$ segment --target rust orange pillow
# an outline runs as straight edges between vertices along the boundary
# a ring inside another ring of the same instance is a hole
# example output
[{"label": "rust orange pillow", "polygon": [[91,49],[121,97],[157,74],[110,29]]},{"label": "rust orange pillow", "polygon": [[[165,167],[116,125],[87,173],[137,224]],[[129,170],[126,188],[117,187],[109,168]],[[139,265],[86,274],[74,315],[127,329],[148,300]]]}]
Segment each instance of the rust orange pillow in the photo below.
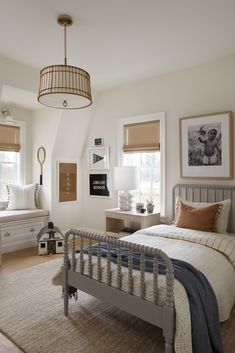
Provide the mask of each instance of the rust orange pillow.
[{"label": "rust orange pillow", "polygon": [[175,224],[178,227],[191,229],[203,231],[208,232],[217,232],[216,226],[216,222],[220,212],[222,206],[220,204],[216,204],[206,207],[198,208],[194,208],[191,206],[185,204],[179,200],[177,207],[177,211],[176,215]]}]

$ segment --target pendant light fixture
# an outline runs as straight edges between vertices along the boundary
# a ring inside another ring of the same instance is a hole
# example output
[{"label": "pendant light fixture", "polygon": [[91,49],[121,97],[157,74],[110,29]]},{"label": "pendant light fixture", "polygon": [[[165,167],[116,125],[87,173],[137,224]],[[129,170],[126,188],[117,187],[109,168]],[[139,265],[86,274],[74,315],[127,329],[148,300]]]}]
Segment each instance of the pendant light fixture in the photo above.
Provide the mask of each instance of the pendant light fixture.
[{"label": "pendant light fixture", "polygon": [[57,21],[59,25],[63,26],[64,30],[64,65],[53,65],[43,68],[40,72],[40,84],[39,88],[38,101],[42,104],[49,107],[60,109],[79,109],[87,107],[92,104],[91,90],[90,85],[90,77],[89,73],[82,69],[74,66],[67,65],[67,57],[66,53],[67,49],[66,36],[66,29],[73,24],[72,18],[67,15],[62,15],[58,17]]}]

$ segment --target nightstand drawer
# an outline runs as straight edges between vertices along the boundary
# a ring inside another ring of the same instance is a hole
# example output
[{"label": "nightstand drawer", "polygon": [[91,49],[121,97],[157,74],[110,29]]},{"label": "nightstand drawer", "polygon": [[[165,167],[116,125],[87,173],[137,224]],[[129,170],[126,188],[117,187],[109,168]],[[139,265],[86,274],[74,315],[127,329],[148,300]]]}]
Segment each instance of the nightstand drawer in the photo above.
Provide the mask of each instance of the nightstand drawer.
[{"label": "nightstand drawer", "polygon": [[138,213],[135,211],[121,211],[118,209],[110,209],[105,211],[106,221],[106,231],[118,233],[124,228],[124,224],[128,222],[129,224],[133,223],[136,227],[135,229],[133,226],[133,230],[146,228],[160,223],[160,213],[154,212],[156,213]]},{"label": "nightstand drawer", "polygon": [[127,220],[125,221],[135,222],[139,222],[140,218],[138,217],[141,215],[127,214],[120,214],[116,212],[106,212],[106,217],[116,219],[120,219],[124,221]]}]

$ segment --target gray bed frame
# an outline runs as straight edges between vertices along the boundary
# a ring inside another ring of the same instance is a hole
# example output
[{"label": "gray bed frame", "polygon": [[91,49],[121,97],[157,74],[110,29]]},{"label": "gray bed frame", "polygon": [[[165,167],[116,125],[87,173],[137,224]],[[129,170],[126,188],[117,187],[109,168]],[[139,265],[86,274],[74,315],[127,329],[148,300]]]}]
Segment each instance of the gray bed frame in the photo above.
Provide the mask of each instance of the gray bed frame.
[{"label": "gray bed frame", "polygon": [[[64,259],[63,276],[64,298],[64,314],[68,316],[69,286],[74,287],[98,298],[150,323],[162,329],[165,340],[165,353],[174,353],[174,332],[175,328],[174,299],[174,272],[170,258],[163,252],[159,249],[131,243],[96,232],[80,228],[82,229],[71,229],[66,232],[64,239]],[[173,218],[175,213],[175,202],[177,195],[187,200],[197,202],[218,202],[228,198],[232,200],[229,221],[229,231],[235,232],[234,216],[235,186],[191,184],[178,184],[174,186],[172,196],[172,212]],[[145,301],[145,268],[144,264],[145,256],[153,256],[153,302]],[[166,262],[166,297],[164,306],[158,305],[158,258],[160,257]],[[135,250],[141,253],[140,278],[140,297],[133,296],[133,277],[132,254]],[[128,292],[121,291],[122,276],[121,253],[123,248],[128,249]],[[113,245],[118,247],[117,272],[117,280],[116,287],[111,286],[111,256],[110,247]],[[102,283],[101,278],[102,273],[101,266],[101,259],[100,244],[103,242],[107,243],[108,248],[106,265],[107,267],[108,283]],[[92,278],[92,255],[91,248],[94,241],[98,244],[98,251],[96,260],[97,266],[97,280]],[[75,271],[76,262],[75,257],[75,238],[79,236],[80,258],[79,256],[80,266],[79,272]],[[88,248],[88,273],[84,274],[84,242]],[[72,236],[72,246],[71,263],[69,259],[69,237]]]}]

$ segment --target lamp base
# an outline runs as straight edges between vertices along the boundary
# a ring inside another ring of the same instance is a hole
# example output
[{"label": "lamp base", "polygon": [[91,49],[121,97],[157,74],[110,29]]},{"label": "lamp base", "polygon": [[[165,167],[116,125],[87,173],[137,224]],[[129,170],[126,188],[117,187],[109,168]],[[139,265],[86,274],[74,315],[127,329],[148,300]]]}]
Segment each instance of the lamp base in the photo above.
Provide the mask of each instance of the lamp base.
[{"label": "lamp base", "polygon": [[132,209],[132,202],[133,196],[130,192],[126,191],[121,191],[119,194],[119,207],[121,211],[131,211]]}]

